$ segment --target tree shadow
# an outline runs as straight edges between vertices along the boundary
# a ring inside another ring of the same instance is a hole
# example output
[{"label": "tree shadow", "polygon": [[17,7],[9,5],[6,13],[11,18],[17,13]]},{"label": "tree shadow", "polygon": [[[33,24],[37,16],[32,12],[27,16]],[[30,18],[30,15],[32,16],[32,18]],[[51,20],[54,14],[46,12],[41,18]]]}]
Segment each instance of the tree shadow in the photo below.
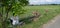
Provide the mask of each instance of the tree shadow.
[{"label": "tree shadow", "polygon": [[32,23],[34,19],[38,18],[40,15],[36,15],[38,16],[30,16],[23,18],[22,17],[20,21],[19,19],[19,22],[24,22],[26,24]]},{"label": "tree shadow", "polygon": [[29,17],[21,18],[22,19],[18,21],[20,22],[25,22],[23,23],[28,24],[32,22],[35,17],[36,16],[27,16]]}]

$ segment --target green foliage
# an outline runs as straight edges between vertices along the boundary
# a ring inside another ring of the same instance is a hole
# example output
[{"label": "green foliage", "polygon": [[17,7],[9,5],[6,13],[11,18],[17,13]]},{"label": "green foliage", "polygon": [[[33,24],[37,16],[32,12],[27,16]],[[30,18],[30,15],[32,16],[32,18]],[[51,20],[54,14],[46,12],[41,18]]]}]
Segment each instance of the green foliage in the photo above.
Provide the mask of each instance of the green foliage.
[{"label": "green foliage", "polygon": [[18,14],[23,14],[24,13],[24,9],[21,8],[29,3],[28,2],[27,0],[1,0],[1,2],[4,6],[6,10],[7,11],[8,11]]},{"label": "green foliage", "polygon": [[[8,13],[11,12],[12,14],[15,13],[17,15],[24,14],[25,11],[27,11],[22,8],[28,4],[28,1],[26,0],[0,0],[0,7],[5,8],[1,10],[4,12],[5,12],[6,19],[5,17],[4,21],[2,21],[2,22],[6,21],[8,17]],[[5,27],[5,25],[2,26]],[[5,22],[4,24],[6,24]],[[5,9],[5,10],[4,11],[4,9]]]}]

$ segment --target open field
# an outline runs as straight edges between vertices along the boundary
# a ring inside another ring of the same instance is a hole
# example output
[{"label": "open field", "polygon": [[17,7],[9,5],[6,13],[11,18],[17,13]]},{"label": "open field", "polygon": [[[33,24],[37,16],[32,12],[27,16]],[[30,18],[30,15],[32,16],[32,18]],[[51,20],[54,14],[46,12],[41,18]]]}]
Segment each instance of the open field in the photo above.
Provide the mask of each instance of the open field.
[{"label": "open field", "polygon": [[[32,12],[34,11],[38,11],[42,16],[40,17],[38,21],[27,24],[26,23],[23,27],[22,25],[22,28],[41,28],[39,27],[46,23],[54,17],[59,14],[60,14],[60,5],[48,5],[44,6],[27,6],[23,8],[27,10],[26,14],[22,14],[21,17],[25,17],[32,16]],[[46,10],[48,10],[47,14],[46,11]]]}]

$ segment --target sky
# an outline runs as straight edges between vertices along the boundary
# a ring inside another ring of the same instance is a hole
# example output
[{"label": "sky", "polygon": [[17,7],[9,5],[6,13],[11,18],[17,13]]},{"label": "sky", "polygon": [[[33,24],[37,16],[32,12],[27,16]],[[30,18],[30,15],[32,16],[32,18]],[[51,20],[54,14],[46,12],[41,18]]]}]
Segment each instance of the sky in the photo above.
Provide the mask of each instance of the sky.
[{"label": "sky", "polygon": [[29,0],[29,3],[32,4],[54,4],[52,3],[56,4],[60,4],[60,0]]}]

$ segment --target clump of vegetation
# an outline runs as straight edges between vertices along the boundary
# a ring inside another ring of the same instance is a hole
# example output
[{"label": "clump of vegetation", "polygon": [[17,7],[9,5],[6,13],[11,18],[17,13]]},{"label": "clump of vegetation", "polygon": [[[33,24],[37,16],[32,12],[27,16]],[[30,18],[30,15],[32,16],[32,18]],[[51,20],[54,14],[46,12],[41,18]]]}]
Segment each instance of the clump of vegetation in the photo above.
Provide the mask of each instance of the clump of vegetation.
[{"label": "clump of vegetation", "polygon": [[41,16],[41,15],[38,11],[34,11],[33,14],[34,18],[31,20],[36,21],[37,21],[39,16]]}]

